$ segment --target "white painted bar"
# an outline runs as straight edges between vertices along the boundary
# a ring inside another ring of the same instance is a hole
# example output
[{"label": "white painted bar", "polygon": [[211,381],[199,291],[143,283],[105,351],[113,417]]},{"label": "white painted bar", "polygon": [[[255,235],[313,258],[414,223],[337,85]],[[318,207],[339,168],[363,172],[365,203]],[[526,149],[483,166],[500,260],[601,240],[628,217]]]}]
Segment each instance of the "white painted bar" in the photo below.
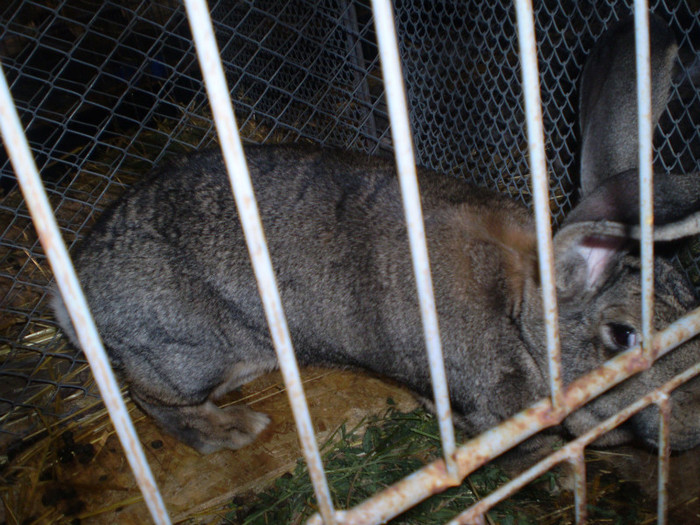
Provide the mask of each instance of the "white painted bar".
[{"label": "white painted bar", "polygon": [[185,5],[208,95],[212,109],[223,155],[229,176],[268,323],[288,394],[302,447],[314,488],[321,515],[325,525],[335,525],[334,510],[311,420],[291,340],[266,243],[240,138],[207,4],[205,0],[185,0]]},{"label": "white painted bar", "polygon": [[27,141],[4,74],[0,65],[0,130],[27,206],[57,282],[60,291],[84,353],[89,363],[104,402],[150,513],[156,524],[170,524],[170,519],[121,395],[120,390],[80,286],[66,247],[64,243]]},{"label": "white painted bar", "polygon": [[548,181],[544,143],[544,131],[543,127],[533,10],[531,0],[515,0],[522,72],[530,165],[532,176],[532,186],[538,245],[538,257],[541,280],[549,369],[550,393],[555,408],[562,405],[561,359],[558,316],[551,222],[549,207]]},{"label": "white painted bar", "polygon": [[583,525],[587,517],[587,496],[586,473],[585,458],[584,447],[574,448],[575,453],[573,458],[570,462],[574,470],[574,492],[575,520],[578,525]]},{"label": "white painted bar", "polygon": [[647,0],[634,0],[635,41],[636,55],[639,146],[640,206],[641,250],[640,257],[642,264],[641,276],[642,282],[642,344],[646,355],[652,359],[651,351],[653,311],[654,307],[654,277],[653,208],[652,121],[649,21]]},{"label": "white painted bar", "polygon": [[457,478],[457,467],[454,459],[455,445],[454,429],[433,290],[420,198],[416,174],[415,158],[397,41],[393,12],[390,0],[373,0],[372,4],[387,103],[390,117],[392,137],[408,230],[411,253],[418,292],[435,402],[438,418],[444,457],[448,471],[453,477]]}]

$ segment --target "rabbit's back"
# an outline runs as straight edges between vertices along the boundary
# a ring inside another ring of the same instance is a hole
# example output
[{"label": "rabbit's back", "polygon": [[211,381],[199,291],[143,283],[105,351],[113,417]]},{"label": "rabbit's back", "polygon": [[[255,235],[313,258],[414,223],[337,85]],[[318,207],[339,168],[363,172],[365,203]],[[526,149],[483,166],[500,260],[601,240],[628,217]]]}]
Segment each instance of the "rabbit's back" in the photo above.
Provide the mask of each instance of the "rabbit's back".
[{"label": "rabbit's back", "polygon": [[[107,212],[76,254],[76,266],[100,331],[116,363],[125,368],[132,381],[159,375],[174,383],[195,370],[205,379],[189,389],[194,394],[219,384],[223,371],[252,357],[274,361],[269,335],[226,172],[217,150],[196,155],[175,171],[163,171],[129,193]],[[247,147],[246,156],[297,355],[301,363],[331,363],[363,367],[401,379],[426,394],[430,384],[400,191],[393,163],[383,159],[323,148],[292,146]],[[502,322],[509,291],[508,272],[520,276],[519,264],[534,265],[534,242],[529,212],[510,200],[444,175],[418,170],[436,289],[436,302],[447,337],[464,338],[465,331],[486,334]],[[490,337],[480,338],[472,359],[460,356],[454,372],[461,374],[484,367]],[[499,337],[518,339],[506,330]],[[449,346],[464,347],[461,339]]]}]

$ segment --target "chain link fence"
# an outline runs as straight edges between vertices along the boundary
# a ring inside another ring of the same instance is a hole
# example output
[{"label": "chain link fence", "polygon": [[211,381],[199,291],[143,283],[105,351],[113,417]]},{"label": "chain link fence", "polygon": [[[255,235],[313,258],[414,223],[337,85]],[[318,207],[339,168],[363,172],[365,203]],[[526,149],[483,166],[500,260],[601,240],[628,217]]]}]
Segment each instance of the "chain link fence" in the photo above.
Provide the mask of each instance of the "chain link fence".
[{"label": "chain link fence", "polygon": [[[177,161],[183,153],[213,145],[215,134],[184,9],[175,1],[10,0],[0,7],[0,58],[66,242],[72,247],[108,203],[155,166]],[[242,135],[250,142],[310,141],[382,155],[390,151],[391,144],[370,4],[366,1],[336,0],[243,1],[222,0],[209,2]],[[411,0],[394,3],[418,163],[504,192],[529,204],[527,156],[514,11],[510,2],[460,2]],[[84,360],[60,339],[47,304],[52,277],[4,150],[0,156],[0,446],[6,448],[35,429],[42,417],[64,418],[72,414],[64,400],[97,395]],[[608,25],[631,12],[631,2],[582,2],[545,0],[537,3],[535,14],[550,183],[550,200],[555,222],[560,222],[577,199],[577,83],[588,50]],[[696,171],[700,154],[700,118],[699,3],[689,0],[682,2],[651,2],[650,9],[669,22],[680,44],[680,60],[674,78],[672,100],[655,134],[655,163],[663,170],[680,173]],[[692,243],[678,255],[696,285],[700,287],[700,267]]]}]

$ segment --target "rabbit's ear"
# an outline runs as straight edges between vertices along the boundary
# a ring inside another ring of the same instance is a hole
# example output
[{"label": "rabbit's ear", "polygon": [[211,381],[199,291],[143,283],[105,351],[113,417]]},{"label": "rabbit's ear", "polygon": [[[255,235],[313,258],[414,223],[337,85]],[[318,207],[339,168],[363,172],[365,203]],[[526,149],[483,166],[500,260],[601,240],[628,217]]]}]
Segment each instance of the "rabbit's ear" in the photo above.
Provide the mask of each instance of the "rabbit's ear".
[{"label": "rabbit's ear", "polygon": [[[556,275],[556,286],[561,299],[577,298],[597,291],[602,284],[606,282],[610,273],[615,267],[617,262],[624,252],[627,241],[622,227],[617,223],[592,223],[584,222],[570,225],[563,228],[558,232],[554,240]],[[605,229],[606,224],[610,227]]]},{"label": "rabbit's ear", "polygon": [[[614,222],[626,227],[627,235],[633,238],[638,238],[639,210],[639,180],[636,168],[609,177],[584,198],[568,215],[563,226],[576,223],[600,221]],[[692,231],[686,234],[681,231],[676,235],[669,237],[669,233],[678,225],[686,223],[689,219],[694,220],[695,215],[700,211],[700,174],[676,175],[656,173],[653,178],[654,214],[655,240],[671,240],[698,233]],[[656,236],[664,232],[664,237]]]},{"label": "rabbit's ear", "polygon": [[[607,177],[638,167],[638,142],[634,19],[630,17],[614,27],[601,37],[587,59],[582,77],[579,108],[581,127],[581,178],[582,196],[592,193]],[[666,24],[658,17],[650,15],[649,20],[652,81],[652,125],[656,124],[667,103],[677,46],[673,35]]]},{"label": "rabbit's ear", "polygon": [[[639,239],[639,196],[638,175],[636,170],[630,170],[610,177],[599,185],[592,193],[585,197],[569,215],[555,238],[555,257],[557,268],[557,285],[563,296],[594,291],[603,283],[630,241]],[[678,175],[656,174],[654,178],[654,241],[669,241],[700,233],[700,175]]]}]

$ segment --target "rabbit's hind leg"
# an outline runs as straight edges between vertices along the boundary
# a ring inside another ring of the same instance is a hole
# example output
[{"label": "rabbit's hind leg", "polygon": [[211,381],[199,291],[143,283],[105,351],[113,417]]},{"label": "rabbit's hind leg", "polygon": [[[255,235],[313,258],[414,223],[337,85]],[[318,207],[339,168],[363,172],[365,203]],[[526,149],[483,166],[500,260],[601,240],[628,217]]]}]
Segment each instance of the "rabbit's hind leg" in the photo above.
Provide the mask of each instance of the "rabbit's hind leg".
[{"label": "rabbit's hind leg", "polygon": [[230,392],[249,382],[265,373],[269,372],[278,368],[278,364],[277,359],[260,359],[256,361],[242,361],[238,362],[229,368],[222,382],[211,392],[210,399],[217,400],[221,398]]},{"label": "rabbit's hind leg", "polygon": [[139,396],[138,392],[132,389],[131,395],[143,410],[156,419],[165,430],[186,444],[203,454],[208,454],[225,448],[238,449],[252,442],[266,427],[270,421],[268,416],[254,411],[245,405],[237,405],[224,408],[219,408],[209,399],[198,405],[184,406],[169,406],[150,402]]},{"label": "rabbit's hind leg", "polygon": [[[263,431],[270,421],[267,415],[256,412],[244,405],[235,405],[220,409],[213,401],[264,373],[273,370],[277,365],[277,360],[261,358],[254,361],[240,361],[232,365],[222,367],[224,371],[215,388],[205,387],[204,391],[209,390],[209,394],[202,395],[199,389],[201,382],[179,382],[179,388],[169,387],[166,381],[132,382],[130,391],[133,399],[169,433],[205,455],[225,448],[238,449],[250,443]],[[184,385],[189,385],[191,390],[183,389]],[[155,377],[154,373],[147,377]]]}]

